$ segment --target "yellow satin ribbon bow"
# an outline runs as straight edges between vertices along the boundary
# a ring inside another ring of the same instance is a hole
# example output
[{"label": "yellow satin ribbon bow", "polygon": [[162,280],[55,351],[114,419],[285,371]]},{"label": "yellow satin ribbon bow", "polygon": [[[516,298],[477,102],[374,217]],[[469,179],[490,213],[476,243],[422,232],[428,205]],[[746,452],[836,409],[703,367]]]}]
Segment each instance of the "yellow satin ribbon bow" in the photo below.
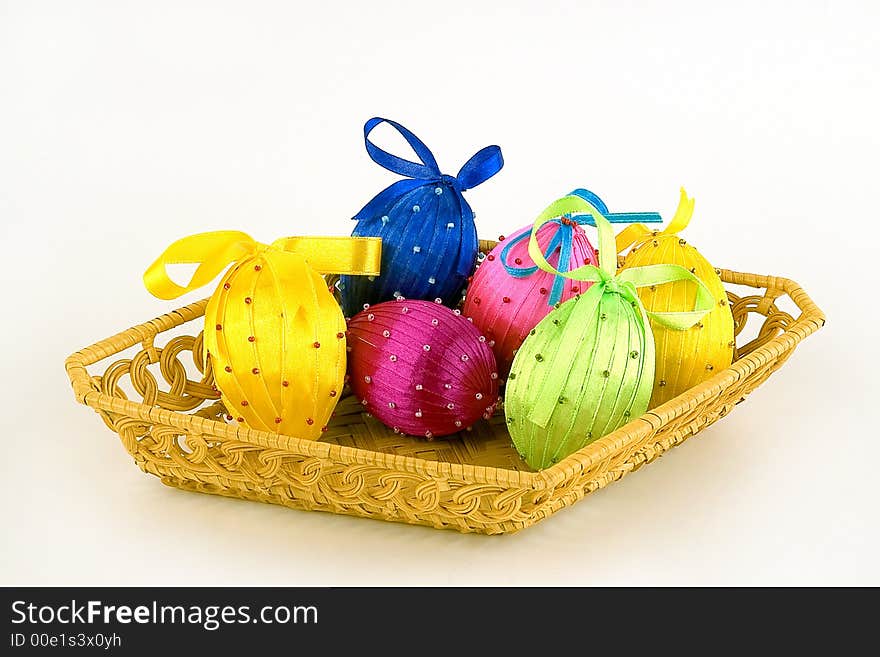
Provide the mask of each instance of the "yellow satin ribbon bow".
[{"label": "yellow satin ribbon bow", "polygon": [[[269,245],[259,243],[243,232],[221,231],[188,236],[172,244],[144,273],[144,284],[158,298],[171,299],[209,283],[231,263],[205,308],[205,366],[210,365],[229,418],[257,429],[307,439],[319,438],[342,391],[346,366],[345,319],[321,274],[379,275],[382,245],[380,238],[322,237],[285,237]],[[166,268],[168,264],[199,264],[188,285],[178,285],[169,278]]]},{"label": "yellow satin ribbon bow", "polygon": [[616,246],[619,254],[634,244],[645,242],[655,236],[677,234],[687,227],[693,215],[694,207],[694,199],[688,197],[683,186],[680,191],[680,201],[677,209],[672,219],[666,228],[661,231],[649,229],[643,224],[630,224],[619,233],[616,238]]},{"label": "yellow satin ribbon bow", "polygon": [[[178,240],[169,246],[145,272],[143,278],[147,290],[157,297],[166,300],[173,299],[205,285],[215,278],[227,265],[268,249],[272,248],[302,256],[312,269],[322,274],[379,275],[381,260],[381,238],[333,237],[287,237],[276,240],[271,246],[257,242],[245,233],[237,231],[215,231],[192,235]],[[165,268],[170,264],[199,264],[188,285],[180,286],[170,279]]]}]

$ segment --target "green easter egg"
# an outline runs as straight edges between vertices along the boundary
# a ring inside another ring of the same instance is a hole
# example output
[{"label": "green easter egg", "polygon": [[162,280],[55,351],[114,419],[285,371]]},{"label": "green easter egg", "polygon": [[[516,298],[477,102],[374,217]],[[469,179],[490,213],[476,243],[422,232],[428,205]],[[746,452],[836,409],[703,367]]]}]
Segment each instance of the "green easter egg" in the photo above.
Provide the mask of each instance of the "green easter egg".
[{"label": "green easter egg", "polygon": [[654,381],[655,359],[653,337],[646,317],[633,288],[611,279],[594,283],[584,294],[567,301],[549,313],[526,339],[517,353],[506,385],[505,411],[509,433],[519,453],[533,470],[546,468],[595,440],[615,430],[647,410]]}]

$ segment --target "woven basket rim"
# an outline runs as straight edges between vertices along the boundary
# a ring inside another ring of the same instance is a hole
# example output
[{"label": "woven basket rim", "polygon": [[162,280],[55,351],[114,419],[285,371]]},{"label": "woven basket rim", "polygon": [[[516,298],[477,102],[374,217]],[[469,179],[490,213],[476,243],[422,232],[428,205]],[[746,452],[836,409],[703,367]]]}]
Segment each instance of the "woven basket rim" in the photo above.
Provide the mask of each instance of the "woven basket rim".
[{"label": "woven basket rim", "polygon": [[561,460],[549,468],[536,472],[435,461],[310,440],[257,430],[241,425],[234,425],[138,402],[116,398],[95,388],[86,367],[139,344],[149,346],[156,335],[198,318],[204,314],[208,299],[203,299],[121,332],[71,354],[64,362],[77,401],[98,410],[120,414],[147,422],[174,426],[185,432],[243,442],[266,448],[290,451],[309,457],[338,459],[344,462],[378,466],[430,476],[474,480],[525,489],[544,490],[555,486],[642,438],[711,397],[716,396],[738,380],[749,376],[763,364],[793,349],[801,341],[822,327],[825,322],[824,314],[801,287],[791,279],[721,270],[720,277],[725,283],[767,289],[771,302],[786,293],[801,311],[801,315],[781,333],[712,377]]}]

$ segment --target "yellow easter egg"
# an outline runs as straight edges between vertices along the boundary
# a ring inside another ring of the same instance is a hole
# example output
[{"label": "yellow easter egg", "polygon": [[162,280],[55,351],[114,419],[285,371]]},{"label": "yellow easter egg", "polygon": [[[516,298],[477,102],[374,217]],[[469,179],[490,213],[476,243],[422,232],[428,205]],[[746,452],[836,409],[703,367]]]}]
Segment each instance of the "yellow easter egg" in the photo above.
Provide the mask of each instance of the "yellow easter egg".
[{"label": "yellow easter egg", "polygon": [[345,321],[342,312],[320,274],[310,267],[302,256],[270,247],[239,262],[227,272],[210,300],[205,313],[206,360],[210,360],[216,383],[229,414],[253,428],[316,440],[330,416],[342,390],[346,366]]},{"label": "yellow easter egg", "polygon": [[[652,320],[651,324],[656,348],[656,372],[650,408],[658,406],[716,374],[731,364],[734,351],[734,324],[726,292],[714,266],[693,246],[678,235],[687,226],[692,215],[694,203],[682,189],[680,204],[673,219],[665,230],[652,232],[642,227],[633,247],[625,257],[622,269],[658,264],[673,264],[681,266],[695,274],[708,288],[715,301],[713,309],[697,324],[684,331],[666,329]],[[693,307],[696,294],[695,287],[682,281],[669,284],[639,289],[639,297],[648,312],[674,312]],[[626,228],[618,237],[618,247],[625,246],[637,229]]]},{"label": "yellow easter egg", "polygon": [[[322,274],[378,275],[381,258],[381,240],[374,238],[294,237],[279,239],[270,246],[256,242],[250,236],[237,231],[219,231],[188,236],[171,244],[143,275],[146,288],[161,299],[172,299],[211,282],[227,265],[232,264],[208,302],[205,313],[205,366],[210,366],[229,417],[255,429],[307,439],[319,438],[340,396],[346,369],[345,319]],[[199,264],[188,285],[182,286],[169,279],[168,264]]]}]

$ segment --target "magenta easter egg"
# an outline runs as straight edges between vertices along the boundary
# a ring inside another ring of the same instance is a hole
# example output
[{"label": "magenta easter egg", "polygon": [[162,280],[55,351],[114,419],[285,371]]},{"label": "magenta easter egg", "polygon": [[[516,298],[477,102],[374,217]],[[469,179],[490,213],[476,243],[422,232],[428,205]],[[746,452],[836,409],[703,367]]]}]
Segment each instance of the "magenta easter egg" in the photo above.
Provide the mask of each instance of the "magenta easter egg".
[{"label": "magenta easter egg", "polygon": [[433,302],[400,299],[370,306],[349,320],[347,337],[350,384],[353,392],[368,411],[385,424],[399,432],[429,438],[452,434],[470,427],[478,419],[491,417],[498,401],[498,376],[495,359],[487,340],[475,326],[458,312]]},{"label": "magenta easter egg", "polygon": [[[564,301],[586,290],[590,284],[560,277],[537,268],[528,253],[528,239],[532,227],[528,226],[499,242],[480,264],[467,291],[463,314],[472,318],[474,325],[484,333],[492,345],[501,377],[507,375],[516,352],[531,330],[552,310],[555,303]],[[561,271],[569,271],[586,264],[597,264],[596,252],[583,229],[570,219],[562,217],[542,225],[537,232],[538,243],[548,262]],[[560,264],[560,254],[564,256]]]}]

